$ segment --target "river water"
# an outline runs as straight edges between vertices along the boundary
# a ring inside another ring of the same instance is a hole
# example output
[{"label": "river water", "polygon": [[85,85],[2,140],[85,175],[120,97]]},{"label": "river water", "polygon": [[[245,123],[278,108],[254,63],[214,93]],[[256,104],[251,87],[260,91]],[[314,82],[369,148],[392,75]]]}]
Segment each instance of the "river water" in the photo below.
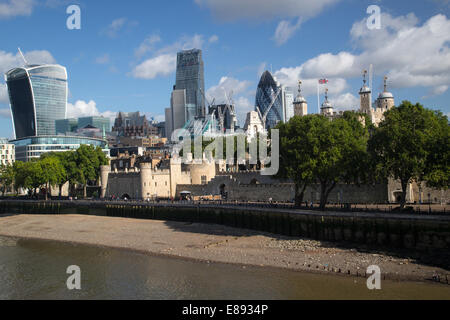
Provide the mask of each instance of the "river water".
[{"label": "river water", "polygon": [[[56,242],[16,239],[0,237],[0,299],[191,299],[195,300],[214,299],[336,299],[450,299],[450,286],[425,283],[383,281],[381,291],[369,291],[363,279],[340,276],[312,274],[269,268],[247,267],[223,264],[210,264],[179,259],[153,256],[129,251]],[[78,265],[81,270],[81,291],[71,291],[67,289],[66,282],[69,275],[65,272],[70,265]]]}]

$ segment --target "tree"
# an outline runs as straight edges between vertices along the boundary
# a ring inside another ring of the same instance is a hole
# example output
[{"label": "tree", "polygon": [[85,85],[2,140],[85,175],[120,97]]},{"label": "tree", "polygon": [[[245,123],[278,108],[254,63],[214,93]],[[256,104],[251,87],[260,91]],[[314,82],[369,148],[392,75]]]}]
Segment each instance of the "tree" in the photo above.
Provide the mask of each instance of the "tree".
[{"label": "tree", "polygon": [[313,172],[317,163],[313,157],[312,136],[308,134],[320,119],[315,116],[300,117],[296,116],[287,123],[280,123],[277,127],[280,131],[280,169],[277,175],[278,178],[291,179],[295,185],[295,206],[301,206],[306,188],[314,181],[314,177]]},{"label": "tree", "polygon": [[428,156],[426,161],[427,165],[422,179],[426,181],[428,186],[434,188],[447,190],[450,184],[450,171],[449,167],[450,161],[450,128],[447,116],[436,110],[435,115],[435,128],[432,133],[431,141],[427,144],[428,148]]},{"label": "tree", "polygon": [[14,183],[15,176],[15,172],[13,166],[8,164],[9,165],[4,165],[0,166],[0,182],[2,190],[2,196],[4,196],[9,187],[11,187]]},{"label": "tree", "polygon": [[328,201],[328,197],[339,182],[360,184],[366,175],[366,169],[363,164],[367,162],[367,147],[368,133],[361,123],[344,117],[345,118],[338,118],[332,121],[326,120],[319,123],[319,127],[316,129],[317,139],[315,147],[317,151],[317,163],[316,168],[313,172],[320,185],[321,190],[320,203],[320,208],[324,210]]},{"label": "tree", "polygon": [[[89,181],[98,181],[100,174],[100,166],[108,164],[108,160],[100,147],[95,148],[91,145],[83,145],[78,149],[77,149],[73,156],[70,172],[72,174],[75,181],[83,185],[84,193],[84,197],[87,197],[87,185]],[[76,163],[76,167],[72,166]]]},{"label": "tree", "polygon": [[41,179],[45,182],[46,187],[45,200],[48,200],[48,194],[50,191],[51,186],[59,185],[64,182],[65,182],[66,174],[64,166],[61,163],[58,157],[54,156],[49,156],[42,159],[38,162],[39,166],[41,167],[42,175]]},{"label": "tree", "polygon": [[17,170],[16,174],[18,178],[19,184],[22,188],[33,190],[36,196],[36,190],[46,183],[42,168],[39,161],[30,161],[17,166]]},{"label": "tree", "polygon": [[[45,160],[47,158],[56,158],[59,162],[60,166],[58,175],[59,175],[58,181],[59,193],[60,198],[62,195],[62,189],[65,183],[69,182],[69,191],[70,189],[70,183],[71,181],[69,175],[70,177],[71,161],[70,163],[73,153],[74,152],[56,152],[54,153],[46,153],[41,156],[41,160]],[[72,167],[76,167],[75,165]]]},{"label": "tree", "polygon": [[365,165],[368,161],[367,150],[368,131],[360,122],[359,116],[348,114],[343,117],[332,120],[320,115],[312,115],[304,117],[294,117],[286,124],[280,124],[280,168],[279,177],[289,178],[293,180],[296,186],[295,202],[298,206],[303,200],[304,193],[308,185],[317,182],[320,186],[320,209],[325,209],[330,194],[339,182],[360,184],[364,179],[366,171]]},{"label": "tree", "polygon": [[16,161],[13,165],[14,177],[14,182],[17,194],[19,191],[19,189],[24,188],[25,188],[25,181],[26,175],[24,171],[24,169],[25,163],[24,163],[20,161]]},{"label": "tree", "polygon": [[407,186],[414,181],[418,182],[429,179],[431,185],[440,186],[448,186],[449,174],[448,170],[449,148],[449,133],[447,118],[438,113],[425,108],[419,103],[414,105],[407,101],[403,101],[401,105],[386,112],[385,119],[375,131],[369,142],[369,149],[376,165],[376,169],[382,176],[400,181],[402,190],[400,209],[404,208],[406,204],[406,198]]}]

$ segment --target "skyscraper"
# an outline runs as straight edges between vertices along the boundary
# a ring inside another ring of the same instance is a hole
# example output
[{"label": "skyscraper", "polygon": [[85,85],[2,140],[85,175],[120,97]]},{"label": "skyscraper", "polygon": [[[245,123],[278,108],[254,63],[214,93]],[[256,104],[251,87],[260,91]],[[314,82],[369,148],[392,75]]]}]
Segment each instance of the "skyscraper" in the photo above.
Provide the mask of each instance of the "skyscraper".
[{"label": "skyscraper", "polygon": [[204,118],[206,114],[204,96],[204,63],[202,57],[202,51],[198,49],[194,49],[190,50],[178,52],[177,59],[176,84],[174,90],[186,90],[186,121],[195,120],[192,118]]},{"label": "skyscraper", "polygon": [[280,122],[288,122],[294,115],[294,110],[293,106],[294,98],[293,92],[290,88],[280,85],[268,70],[262,76],[257,89],[255,107],[256,105],[256,111],[259,111],[263,124],[265,124],[266,129],[270,129],[276,126]]},{"label": "skyscraper", "polygon": [[8,89],[15,133],[17,139],[36,136],[55,135],[56,131],[55,124],[55,120],[66,118],[68,88],[66,67],[58,65],[28,65],[23,67],[12,69],[5,74],[5,79]]}]

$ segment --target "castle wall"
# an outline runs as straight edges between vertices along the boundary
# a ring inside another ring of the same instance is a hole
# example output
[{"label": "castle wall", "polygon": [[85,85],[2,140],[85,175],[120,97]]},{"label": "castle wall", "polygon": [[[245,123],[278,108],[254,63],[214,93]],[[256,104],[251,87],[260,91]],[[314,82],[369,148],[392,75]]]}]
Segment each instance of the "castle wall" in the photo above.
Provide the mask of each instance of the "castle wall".
[{"label": "castle wall", "polygon": [[122,198],[125,194],[126,195],[133,199],[140,199],[141,192],[140,173],[133,172],[129,173],[109,173],[107,186],[106,189],[106,198],[113,196]]},{"label": "castle wall", "polygon": [[[284,202],[293,201],[295,196],[295,187],[293,183],[252,184],[248,183],[246,184],[236,178],[235,174],[232,176],[218,176],[206,186],[182,185],[178,185],[177,192],[177,198],[183,190],[191,192],[193,196],[216,195],[220,195],[222,191],[227,193],[229,201],[269,201],[270,198],[273,201]],[[329,203],[351,203],[355,204],[376,203],[386,203],[388,198],[388,189],[386,184],[381,184],[373,186],[369,185],[360,186],[343,184],[337,186],[330,194],[328,199]],[[304,201],[316,203],[320,200],[320,186],[314,185],[306,189],[304,197]],[[256,173],[239,174],[239,176],[248,182],[254,180],[255,176],[263,177]]]}]

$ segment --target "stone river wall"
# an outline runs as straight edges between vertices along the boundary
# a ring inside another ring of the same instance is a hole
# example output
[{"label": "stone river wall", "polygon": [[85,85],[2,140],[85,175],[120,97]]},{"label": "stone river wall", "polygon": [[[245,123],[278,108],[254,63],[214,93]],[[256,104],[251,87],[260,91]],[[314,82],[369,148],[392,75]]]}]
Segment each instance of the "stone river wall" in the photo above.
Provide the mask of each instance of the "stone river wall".
[{"label": "stone river wall", "polygon": [[315,212],[244,207],[208,205],[182,204],[177,203],[171,204],[116,203],[103,202],[32,202],[0,201],[0,214],[79,214],[144,219],[175,221],[198,223],[212,223],[288,236],[340,242],[345,241],[373,245],[422,249],[435,248],[450,250],[450,216],[428,216],[360,213],[319,213]]}]

